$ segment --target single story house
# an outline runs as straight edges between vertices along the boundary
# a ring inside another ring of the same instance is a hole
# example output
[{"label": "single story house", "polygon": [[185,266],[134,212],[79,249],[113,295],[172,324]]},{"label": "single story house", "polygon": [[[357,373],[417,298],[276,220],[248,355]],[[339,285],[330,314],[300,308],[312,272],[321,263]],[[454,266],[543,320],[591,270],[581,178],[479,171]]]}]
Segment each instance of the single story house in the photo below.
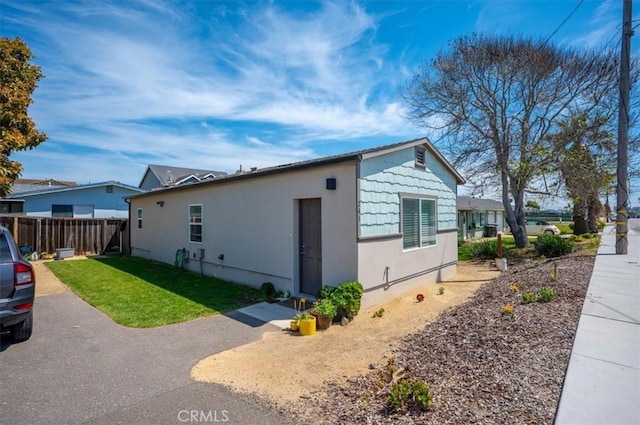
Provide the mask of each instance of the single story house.
[{"label": "single story house", "polygon": [[[102,218],[129,218],[129,210],[125,198],[145,191],[141,189],[114,181],[108,181],[94,184],[59,186],[53,185],[33,190],[14,193],[7,197],[2,199],[2,203],[9,203],[14,204],[11,212],[24,214],[29,216],[48,217]],[[20,208],[16,204],[21,204]]]},{"label": "single story house", "polygon": [[214,179],[226,176],[226,172],[203,170],[199,169],[176,167],[160,165],[148,165],[138,187],[145,190],[151,190],[178,185],[198,182],[210,179]]},{"label": "single story house", "polygon": [[146,192],[130,197],[131,219],[131,255],[182,266],[190,270],[256,287],[266,282],[295,294],[316,295],[323,286],[336,286],[343,282],[357,280],[364,285],[363,308],[378,304],[425,284],[447,279],[456,273],[457,251],[456,203],[457,186],[465,181],[427,139],[425,138],[355,152],[235,174],[222,178]]},{"label": "single story house", "polygon": [[484,199],[462,196],[458,196],[457,200],[458,220],[458,238],[462,241],[484,237],[496,236],[498,232],[502,232],[505,228],[504,207],[502,203],[498,201],[489,199]]}]

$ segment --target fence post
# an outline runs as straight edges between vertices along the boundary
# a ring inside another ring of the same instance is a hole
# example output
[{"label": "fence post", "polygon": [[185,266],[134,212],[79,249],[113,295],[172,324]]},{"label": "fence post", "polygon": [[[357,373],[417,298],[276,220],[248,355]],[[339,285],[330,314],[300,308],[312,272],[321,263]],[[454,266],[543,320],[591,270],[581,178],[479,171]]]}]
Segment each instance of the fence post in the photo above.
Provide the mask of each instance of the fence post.
[{"label": "fence post", "polygon": [[13,231],[13,236],[15,241],[19,241],[19,221],[17,216],[14,216],[13,219],[12,223]]},{"label": "fence post", "polygon": [[35,252],[39,252],[38,253],[42,252],[41,245],[41,232],[42,228],[41,224],[41,219],[39,218],[37,219],[36,234],[36,247]]}]

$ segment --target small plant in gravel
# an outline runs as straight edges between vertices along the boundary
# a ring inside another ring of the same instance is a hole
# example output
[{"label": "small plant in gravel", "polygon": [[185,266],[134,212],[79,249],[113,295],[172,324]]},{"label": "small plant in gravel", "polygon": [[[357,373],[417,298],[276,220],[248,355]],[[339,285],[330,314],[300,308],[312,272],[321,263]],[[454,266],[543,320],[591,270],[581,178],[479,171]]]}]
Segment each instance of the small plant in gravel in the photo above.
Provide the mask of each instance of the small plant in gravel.
[{"label": "small plant in gravel", "polygon": [[513,292],[519,292],[520,288],[519,285],[515,284],[514,284],[510,286],[510,290]]},{"label": "small plant in gravel", "polygon": [[442,285],[440,288],[439,286],[438,293],[439,295],[443,295],[445,293],[445,289]]},{"label": "small plant in gravel", "polygon": [[385,309],[381,307],[381,308],[377,310],[374,312],[372,317],[376,318],[380,318],[383,317],[384,313],[385,313]]},{"label": "small plant in gravel", "polygon": [[411,396],[413,405],[422,411],[427,410],[432,400],[432,396],[429,389],[428,385],[426,383],[419,381],[412,381],[411,384]]},{"label": "small plant in gravel", "polygon": [[410,388],[409,383],[405,381],[401,381],[393,384],[392,386],[387,400],[386,407],[389,412],[394,412],[405,406],[409,398]]},{"label": "small plant in gravel", "polygon": [[542,287],[539,291],[538,299],[537,300],[538,302],[542,302],[544,303],[549,302],[556,297],[556,295],[555,291],[549,288]]},{"label": "small plant in gravel", "polygon": [[522,301],[524,304],[533,303],[537,301],[538,299],[537,295],[534,293],[528,292],[524,292],[526,293],[522,293],[521,297]]},{"label": "small plant in gravel", "polygon": [[557,264],[558,263],[554,262],[552,267],[551,270],[551,276],[553,281],[557,281],[558,275],[557,268]]},{"label": "small plant in gravel", "polygon": [[393,384],[387,399],[386,407],[389,412],[395,412],[403,408],[409,409],[414,408],[423,411],[427,410],[432,400],[432,396],[426,383],[419,381],[412,381],[402,380]]},{"label": "small plant in gravel", "polygon": [[416,299],[418,302],[422,302],[424,299],[424,295],[420,293],[418,295],[417,293]]},{"label": "small plant in gravel", "polygon": [[508,304],[504,306],[502,310],[502,315],[505,316],[513,317],[513,316],[515,313],[515,308],[513,305],[509,304]]}]

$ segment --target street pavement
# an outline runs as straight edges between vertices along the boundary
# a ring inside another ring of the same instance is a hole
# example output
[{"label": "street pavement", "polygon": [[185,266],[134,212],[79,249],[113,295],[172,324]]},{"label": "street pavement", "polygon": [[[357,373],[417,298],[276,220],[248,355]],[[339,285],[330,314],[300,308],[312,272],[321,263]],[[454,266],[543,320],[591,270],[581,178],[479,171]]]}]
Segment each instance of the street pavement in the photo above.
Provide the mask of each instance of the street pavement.
[{"label": "street pavement", "polygon": [[223,386],[196,382],[190,379],[190,370],[200,360],[212,354],[260,339],[265,331],[275,331],[279,328],[238,313],[203,318],[185,323],[150,329],[133,329],[120,326],[70,292],[37,297],[35,302],[34,333],[31,339],[23,343],[9,344],[5,341],[0,346],[0,424],[110,424],[174,424],[197,423],[260,424],[291,424],[288,419],[253,396],[234,394]]},{"label": "street pavement", "polygon": [[607,226],[604,230],[578,326],[555,420],[555,425],[640,425],[640,219],[629,219],[628,254],[615,254],[616,226]]}]

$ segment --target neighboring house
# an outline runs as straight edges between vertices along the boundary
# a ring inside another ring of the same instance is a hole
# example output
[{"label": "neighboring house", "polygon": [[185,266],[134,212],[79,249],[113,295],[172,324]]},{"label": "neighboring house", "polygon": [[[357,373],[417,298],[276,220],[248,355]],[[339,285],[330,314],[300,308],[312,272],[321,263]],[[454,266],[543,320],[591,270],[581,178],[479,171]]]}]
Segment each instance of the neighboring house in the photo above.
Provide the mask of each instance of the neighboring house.
[{"label": "neighboring house", "polygon": [[336,286],[343,282],[357,280],[365,287],[363,308],[380,303],[424,284],[443,280],[455,274],[457,258],[456,187],[465,181],[425,138],[361,151],[262,169],[195,184],[147,192],[131,197],[131,255],[183,266],[190,270],[257,287],[266,281],[292,293],[316,295],[322,286]]},{"label": "neighboring house", "polygon": [[491,236],[496,236],[498,232],[504,231],[505,224],[504,217],[504,207],[502,202],[489,199],[484,199],[462,196],[458,196],[457,200],[458,220],[458,239],[465,240]]},{"label": "neighboring house", "polygon": [[157,165],[149,165],[146,170],[138,187],[147,190],[151,190],[190,183],[195,183],[206,180],[215,179],[228,175],[225,172],[176,167]]},{"label": "neighboring house", "polygon": [[129,210],[125,198],[145,191],[141,189],[113,181],[91,184],[67,186],[54,186],[16,193],[2,199],[2,203],[22,203],[22,212],[28,216],[53,217],[100,218],[128,218]]},{"label": "neighboring house", "polygon": [[[76,186],[77,182],[64,181],[60,181],[52,179],[17,179],[12,183],[11,195],[17,195],[22,193],[47,189],[54,188],[59,188]],[[2,198],[0,201],[0,214],[10,214],[23,213],[24,204],[23,200]]]}]

